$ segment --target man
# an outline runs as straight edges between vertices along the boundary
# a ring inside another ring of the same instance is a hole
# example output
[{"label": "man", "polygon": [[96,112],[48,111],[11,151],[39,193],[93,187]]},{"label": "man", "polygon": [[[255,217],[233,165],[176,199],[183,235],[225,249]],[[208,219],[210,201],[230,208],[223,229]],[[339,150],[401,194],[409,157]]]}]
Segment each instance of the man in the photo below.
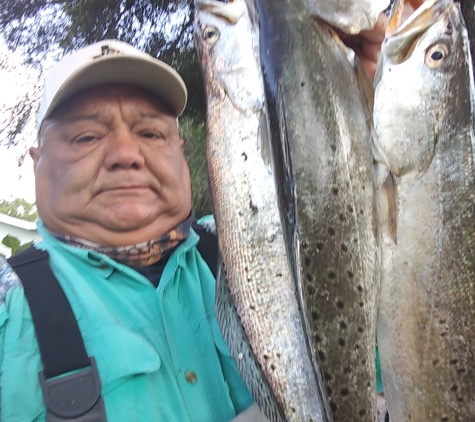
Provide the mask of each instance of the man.
[{"label": "man", "polygon": [[[66,296],[78,325],[93,370],[97,367],[101,385],[100,394],[108,421],[170,421],[191,422],[264,421],[231,358],[214,316],[214,276],[197,248],[200,236],[190,227],[194,216],[191,207],[190,178],[177,128],[177,118],[185,108],[187,93],[181,77],[170,67],[124,43],[109,40],[99,42],[79,50],[53,66],[46,78],[44,95],[38,118],[38,146],[29,150],[34,161],[39,219],[38,229],[44,240],[35,249],[47,251],[49,266]],[[0,264],[0,360],[1,422],[46,421],[45,398],[50,392],[40,384],[39,372],[54,387],[57,380],[75,375],[75,371],[55,377],[43,374],[43,348],[40,353],[30,302],[19,278],[6,260]],[[70,402],[61,383],[59,398]],[[50,408],[49,420],[67,420],[52,417]]]}]

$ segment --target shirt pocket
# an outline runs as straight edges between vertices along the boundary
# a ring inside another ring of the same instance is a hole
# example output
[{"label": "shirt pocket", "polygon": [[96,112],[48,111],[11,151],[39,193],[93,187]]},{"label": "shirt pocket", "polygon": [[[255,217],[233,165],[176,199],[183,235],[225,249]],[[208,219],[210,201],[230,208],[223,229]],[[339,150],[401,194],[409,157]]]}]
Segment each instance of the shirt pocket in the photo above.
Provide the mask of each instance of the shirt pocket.
[{"label": "shirt pocket", "polygon": [[[96,360],[101,380],[103,395],[121,385],[131,377],[154,372],[160,369],[161,361],[159,354],[156,349],[148,340],[136,333],[126,328],[118,326],[102,326],[89,335],[85,340],[88,351]],[[88,343],[91,347],[87,347]]]}]

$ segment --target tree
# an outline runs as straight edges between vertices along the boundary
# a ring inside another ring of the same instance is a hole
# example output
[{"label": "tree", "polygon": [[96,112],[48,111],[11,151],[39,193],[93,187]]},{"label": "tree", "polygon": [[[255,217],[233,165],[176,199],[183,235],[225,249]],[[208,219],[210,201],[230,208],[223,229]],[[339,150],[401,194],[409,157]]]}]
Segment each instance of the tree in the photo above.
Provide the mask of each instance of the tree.
[{"label": "tree", "polygon": [[0,213],[8,215],[12,217],[34,222],[38,219],[38,214],[36,204],[32,204],[21,198],[17,198],[11,201],[4,200],[0,200]]}]

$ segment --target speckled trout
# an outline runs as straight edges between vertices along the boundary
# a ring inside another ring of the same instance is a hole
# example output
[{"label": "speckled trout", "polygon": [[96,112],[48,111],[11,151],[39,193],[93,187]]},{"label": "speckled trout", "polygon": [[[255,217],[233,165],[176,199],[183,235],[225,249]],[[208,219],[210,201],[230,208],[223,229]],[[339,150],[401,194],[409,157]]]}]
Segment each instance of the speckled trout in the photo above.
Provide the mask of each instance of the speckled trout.
[{"label": "speckled trout", "polygon": [[389,46],[380,65],[381,78],[376,90],[374,115],[375,127],[388,167],[379,187],[380,215],[383,236],[382,253],[382,275],[377,332],[385,396],[392,422],[475,422],[475,186],[473,113],[474,109],[474,84],[467,36],[459,5],[447,0],[426,1],[406,20],[399,19],[401,3],[394,8],[385,44]]},{"label": "speckled trout", "polygon": [[219,282],[216,307],[216,314],[224,337],[244,379],[261,409],[271,421],[317,422],[327,420],[322,414],[322,405],[300,313],[297,293],[285,247],[283,229],[279,212],[271,150],[267,133],[268,127],[263,80],[259,60],[259,35],[251,4],[247,5],[243,0],[226,3],[210,0],[196,0],[194,32],[204,78],[207,101],[207,157],[219,245],[225,271]]},{"label": "speckled trout", "polygon": [[375,351],[378,251],[371,135],[372,117],[368,117],[355,72],[354,57],[328,25],[309,16],[304,1],[256,0],[261,28],[261,59],[266,83],[273,146],[282,182],[282,212],[289,254],[304,313],[309,339],[317,366],[323,374],[322,382],[329,397],[330,412],[335,421],[376,421]]}]

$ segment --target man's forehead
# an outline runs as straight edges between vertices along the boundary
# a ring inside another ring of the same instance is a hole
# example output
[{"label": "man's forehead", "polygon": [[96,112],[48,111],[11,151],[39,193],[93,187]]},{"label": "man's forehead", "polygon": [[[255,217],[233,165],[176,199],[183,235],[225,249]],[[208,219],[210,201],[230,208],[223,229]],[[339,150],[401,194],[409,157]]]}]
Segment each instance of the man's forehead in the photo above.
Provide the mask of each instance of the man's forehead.
[{"label": "man's forehead", "polygon": [[104,103],[114,101],[133,100],[136,106],[138,106],[137,113],[143,114],[143,110],[154,110],[151,114],[162,115],[176,118],[168,105],[162,101],[159,97],[142,88],[130,85],[116,84],[111,85],[102,85],[90,88],[74,95],[56,108],[51,115],[50,119],[59,118],[63,116],[78,112],[82,113],[87,109],[92,110],[96,108],[102,111]]}]

